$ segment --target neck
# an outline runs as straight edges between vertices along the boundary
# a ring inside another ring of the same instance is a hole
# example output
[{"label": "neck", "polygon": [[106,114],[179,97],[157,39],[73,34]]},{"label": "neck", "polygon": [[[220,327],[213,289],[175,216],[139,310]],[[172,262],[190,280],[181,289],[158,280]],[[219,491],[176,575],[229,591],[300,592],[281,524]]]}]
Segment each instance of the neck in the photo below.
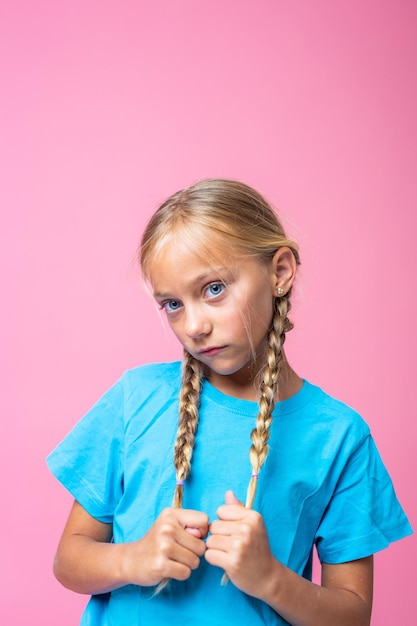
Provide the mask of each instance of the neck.
[{"label": "neck", "polygon": [[301,388],[303,384],[302,380],[290,366],[285,357],[283,367],[280,374],[278,388],[278,400],[280,401],[288,399],[295,395]]},{"label": "neck", "polygon": [[[213,386],[223,393],[238,398],[253,401],[259,401],[259,396],[257,376],[241,371],[235,374],[224,376],[216,374],[212,372],[209,374],[208,378]],[[290,366],[284,354],[283,355],[283,361],[278,383],[278,401],[285,400],[296,394],[301,388],[303,383],[301,379]]]}]

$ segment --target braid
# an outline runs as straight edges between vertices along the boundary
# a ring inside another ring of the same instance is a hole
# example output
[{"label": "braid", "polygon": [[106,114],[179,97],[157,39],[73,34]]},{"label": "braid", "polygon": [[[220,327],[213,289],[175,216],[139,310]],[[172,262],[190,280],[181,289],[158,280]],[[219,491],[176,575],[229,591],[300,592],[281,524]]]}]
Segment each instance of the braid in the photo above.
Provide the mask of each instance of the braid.
[{"label": "braid", "polygon": [[268,443],[273,412],[278,389],[278,383],[283,361],[282,347],[285,341],[285,333],[291,330],[293,326],[287,316],[290,309],[289,292],[284,297],[276,298],[274,302],[274,313],[271,328],[268,334],[267,343],[266,363],[263,370],[260,386],[259,412],[256,419],[256,424],[251,434],[252,444],[249,454],[252,470],[252,476],[248,488],[245,507],[252,509],[254,503],[256,492],[259,472],[266,458],[268,451]]},{"label": "braid", "polygon": [[[211,239],[224,243],[237,256],[252,257],[268,266],[277,250],[284,247],[290,249],[298,266],[300,262],[297,244],[287,237],[281,224],[269,203],[254,189],[237,181],[222,179],[207,179],[199,182],[192,186],[173,195],[162,204],[150,220],[143,234],[138,254],[144,278],[152,284],[158,268],[154,264],[160,260],[166,245],[178,241],[189,250],[198,253],[201,259],[216,259],[216,254],[211,251]],[[291,288],[288,294],[274,299],[274,312],[267,338],[266,360],[263,370],[258,374],[261,379],[258,415],[251,436],[252,444],[249,452],[252,474],[247,493],[246,508],[253,508],[257,486],[257,478],[268,454],[268,443],[273,412],[278,391],[279,378],[285,362],[283,349],[286,333],[293,328],[288,318]],[[191,471],[191,462],[197,429],[201,384],[206,372],[205,366],[185,351],[179,407],[179,420],[174,452],[174,463],[177,483],[173,503],[176,508],[183,507],[184,483]],[[165,579],[158,587],[157,593],[168,583]]]},{"label": "braid", "polygon": [[[278,389],[278,382],[283,360],[282,347],[285,341],[285,333],[294,327],[287,316],[291,307],[289,299],[291,289],[287,294],[274,300],[274,315],[267,339],[267,346],[266,363],[262,373],[260,388],[259,412],[256,419],[255,427],[251,433],[252,445],[249,452],[249,456],[252,468],[252,475],[248,487],[245,508],[253,509],[257,488],[259,473],[268,453],[268,443],[273,410]],[[225,572],[221,580],[222,585],[227,584],[229,577]]]},{"label": "braid", "polygon": [[[179,418],[176,442],[174,448],[174,464],[176,471],[176,478],[177,482],[173,502],[173,507],[178,508],[182,508],[183,496],[184,489],[183,484],[190,472],[191,468],[191,460],[198,423],[198,410],[200,395],[201,382],[203,375],[203,369],[201,364],[186,351],[184,351],[183,369],[182,376],[182,385],[180,393]],[[169,583],[169,578],[164,578],[157,586],[153,595],[156,596],[167,587]]]},{"label": "braid", "polygon": [[202,367],[201,363],[192,357],[188,352],[184,351],[184,355],[182,381],[182,387],[180,393],[179,418],[177,434],[174,450],[174,464],[176,471],[176,477],[177,483],[174,497],[173,506],[177,508],[181,508],[183,499],[183,484],[190,472],[191,468],[191,460],[198,423],[198,412],[202,374]]}]

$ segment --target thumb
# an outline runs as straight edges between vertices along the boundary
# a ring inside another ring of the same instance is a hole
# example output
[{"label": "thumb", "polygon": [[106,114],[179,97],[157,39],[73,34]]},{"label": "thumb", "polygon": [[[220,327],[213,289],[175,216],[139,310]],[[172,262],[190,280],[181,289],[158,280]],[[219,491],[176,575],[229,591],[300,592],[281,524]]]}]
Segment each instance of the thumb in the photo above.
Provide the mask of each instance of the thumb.
[{"label": "thumb", "polygon": [[185,531],[197,538],[202,538],[202,534],[200,530],[200,529],[194,527],[186,526],[184,527]]},{"label": "thumb", "polygon": [[229,505],[237,505],[244,506],[244,504],[237,499],[233,491],[232,490],[228,490],[225,495],[225,503]]}]

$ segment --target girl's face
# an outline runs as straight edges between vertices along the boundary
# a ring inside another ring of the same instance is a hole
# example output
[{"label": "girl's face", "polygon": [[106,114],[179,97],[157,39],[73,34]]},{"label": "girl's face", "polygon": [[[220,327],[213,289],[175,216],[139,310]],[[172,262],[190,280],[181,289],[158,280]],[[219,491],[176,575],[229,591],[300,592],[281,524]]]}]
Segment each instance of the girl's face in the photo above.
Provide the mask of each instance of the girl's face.
[{"label": "girl's face", "polygon": [[272,261],[266,266],[255,259],[239,256],[215,237],[203,250],[211,250],[207,255],[201,248],[199,253],[193,251],[176,236],[168,240],[152,265],[150,279],[156,301],[165,312],[168,322],[174,333],[185,349],[194,357],[206,365],[210,373],[210,380],[215,387],[231,390],[232,380],[239,388],[252,382],[258,370],[257,360],[262,355],[266,337],[273,315],[273,301],[277,280]]}]

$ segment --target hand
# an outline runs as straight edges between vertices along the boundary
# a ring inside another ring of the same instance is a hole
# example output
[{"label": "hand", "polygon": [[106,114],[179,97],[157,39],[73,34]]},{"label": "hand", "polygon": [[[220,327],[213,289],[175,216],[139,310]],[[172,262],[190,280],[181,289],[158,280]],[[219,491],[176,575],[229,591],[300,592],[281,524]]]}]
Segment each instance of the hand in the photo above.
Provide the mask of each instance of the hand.
[{"label": "hand", "polygon": [[198,567],[200,560],[206,549],[204,541],[208,531],[208,517],[203,513],[197,511],[182,509],[165,509],[143,538],[136,542],[124,544],[124,577],[128,583],[142,585],[155,585],[164,579],[170,579],[185,580],[191,575],[191,571]]},{"label": "hand", "polygon": [[270,550],[267,533],[261,515],[255,511],[247,509],[240,503],[232,492],[228,491],[225,496],[225,504],[219,507],[217,514],[220,519],[211,523],[209,529],[210,535],[206,542],[207,549],[205,555],[207,562],[223,569],[234,584],[243,591],[255,597],[261,597],[264,591],[264,587],[270,578],[277,562]]}]

